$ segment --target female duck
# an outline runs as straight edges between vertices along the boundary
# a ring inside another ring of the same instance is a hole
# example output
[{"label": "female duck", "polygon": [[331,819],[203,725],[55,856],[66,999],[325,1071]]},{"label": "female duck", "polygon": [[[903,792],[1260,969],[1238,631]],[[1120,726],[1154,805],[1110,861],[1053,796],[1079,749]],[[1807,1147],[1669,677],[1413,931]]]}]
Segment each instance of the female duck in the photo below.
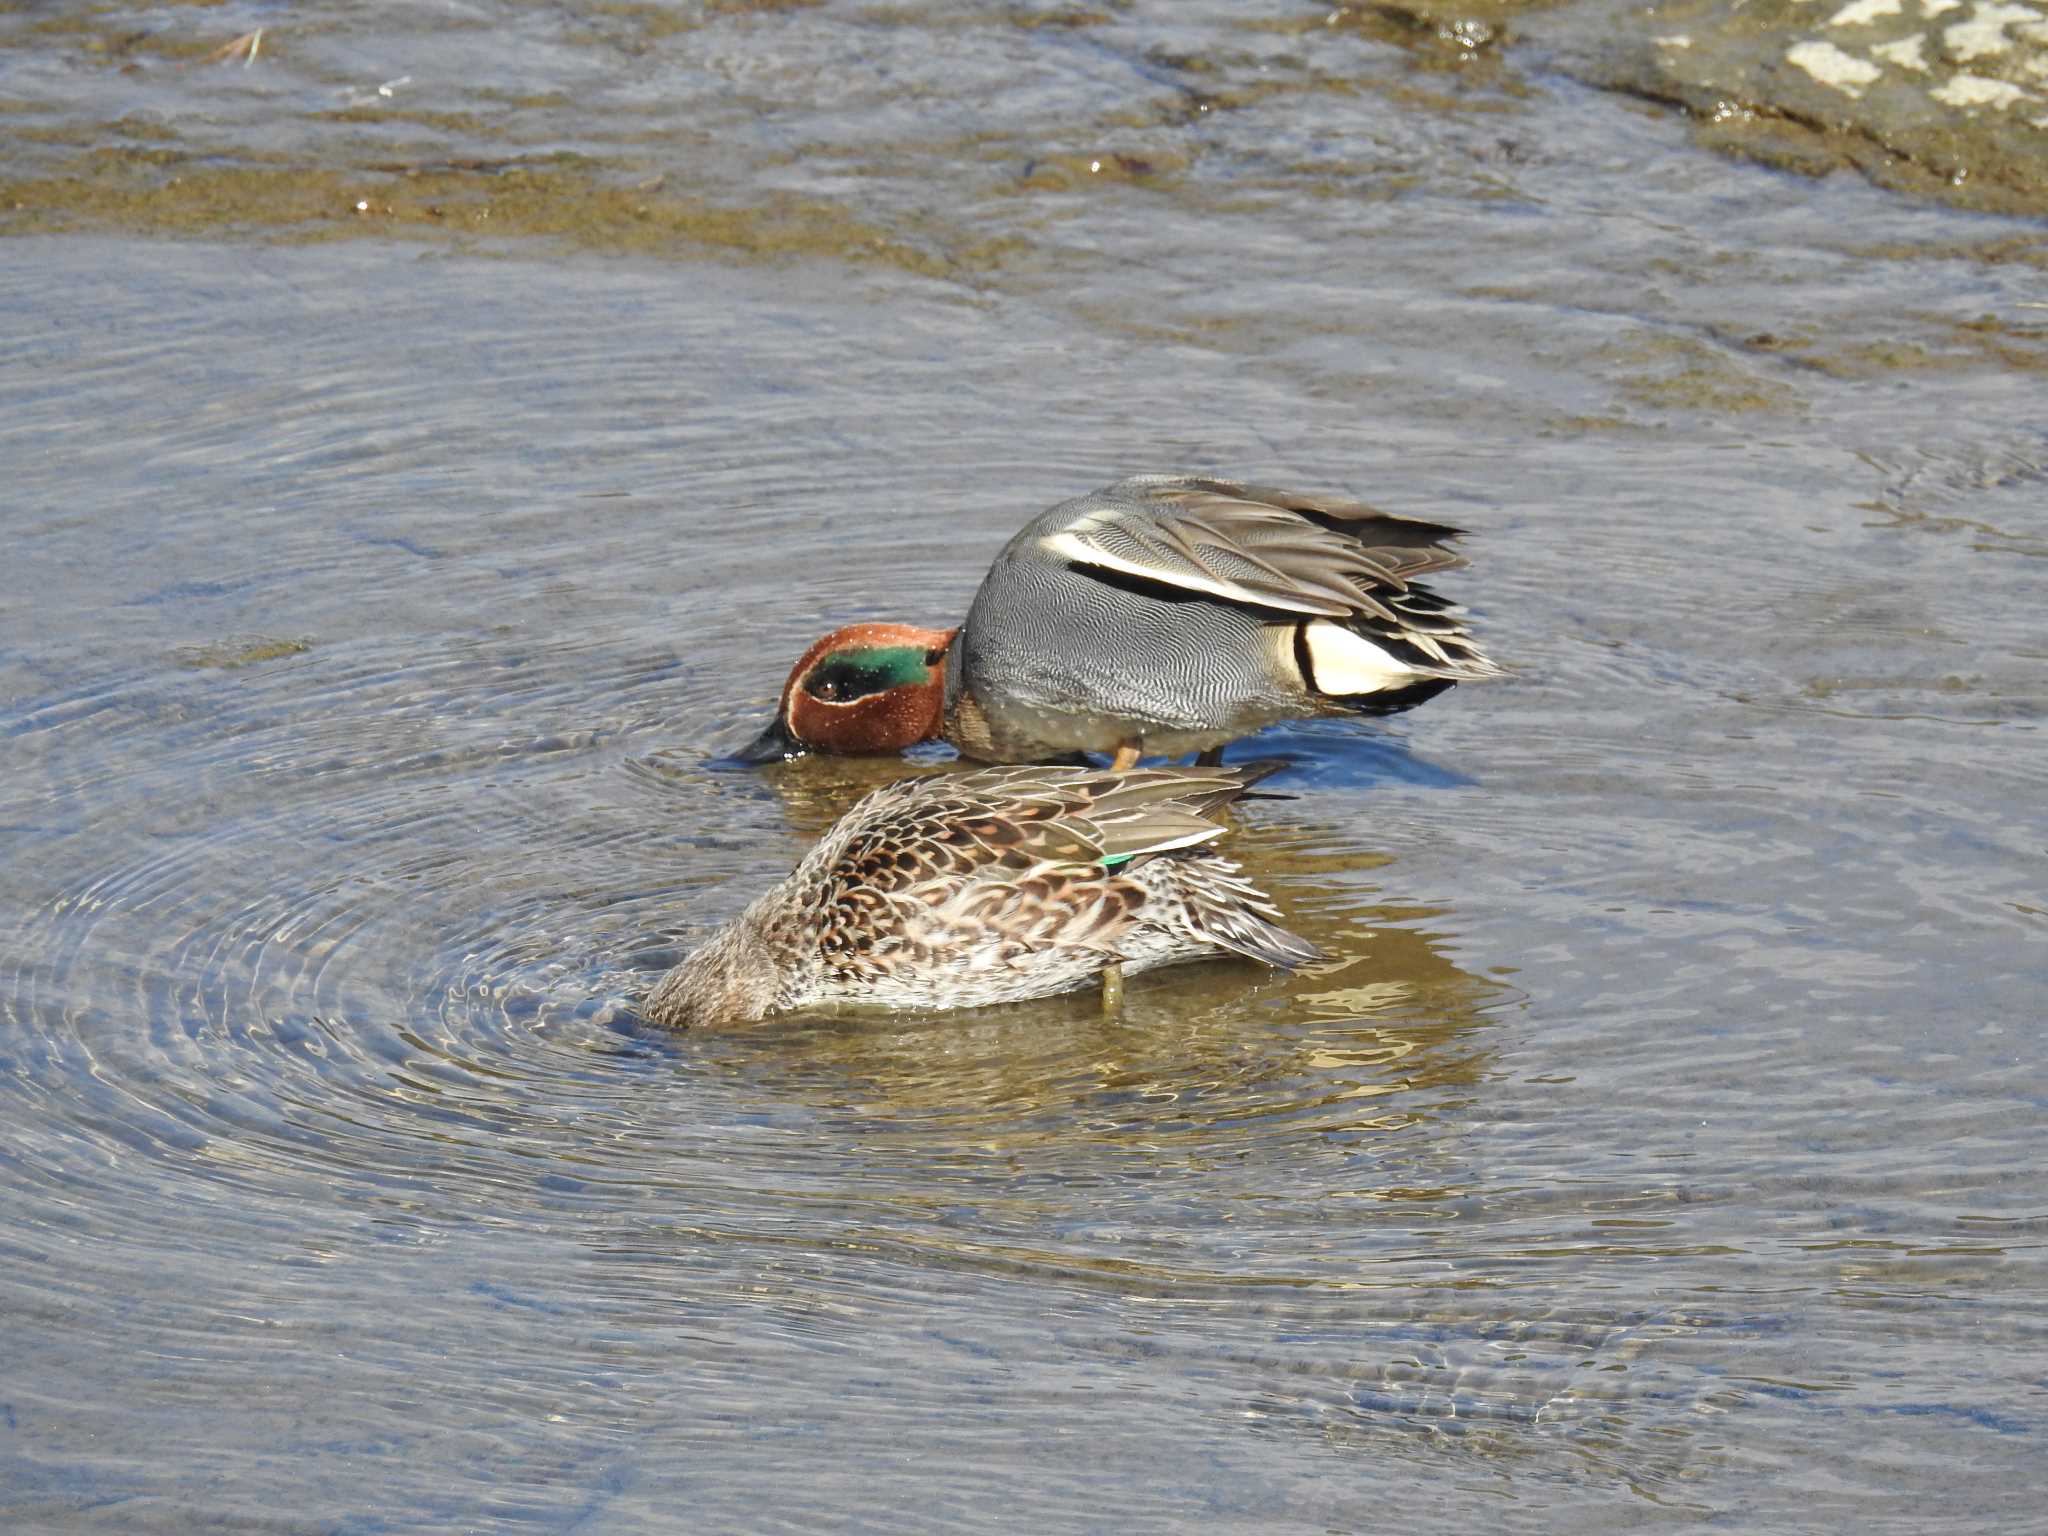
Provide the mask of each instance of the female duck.
[{"label": "female duck", "polygon": [[1359,504],[1198,477],[1136,476],[1054,507],[1020,531],[997,557],[959,629],[944,632],[903,625],[853,625],[813,644],[787,679],[776,720],[741,756],[758,761],[805,752],[884,753],[938,738],[981,760],[1021,763],[1096,751],[1127,767],[1143,753],[1204,752],[1213,763],[1224,744],[1290,717],[1401,712],[1456,684],[1498,675],[1453,607],[1418,579],[1466,563],[1448,544],[1458,529],[1382,513]]},{"label": "female duck", "polygon": [[1322,958],[1317,948],[1275,924],[1277,910],[1225,860],[1204,847],[1225,829],[1211,817],[1279,765],[1269,763],[1230,768],[1141,769],[1127,773],[1068,767],[991,769],[908,780],[872,792],[846,813],[787,876],[667,974],[644,1004],[645,1017],[670,1028],[750,1023],[786,1010],[840,1004],[899,1009],[970,1007],[1046,996],[1182,960],[1235,954],[1289,968]]}]

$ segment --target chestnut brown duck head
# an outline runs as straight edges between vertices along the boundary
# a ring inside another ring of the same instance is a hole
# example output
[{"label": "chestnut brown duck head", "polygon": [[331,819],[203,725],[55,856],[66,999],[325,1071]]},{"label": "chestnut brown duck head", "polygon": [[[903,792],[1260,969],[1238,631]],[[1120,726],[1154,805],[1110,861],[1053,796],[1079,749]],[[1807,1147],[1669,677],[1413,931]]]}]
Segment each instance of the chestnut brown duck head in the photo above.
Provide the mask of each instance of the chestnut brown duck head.
[{"label": "chestnut brown duck head", "polygon": [[775,721],[735,756],[741,761],[760,763],[798,756],[808,751],[845,755],[887,755],[942,736],[947,649],[956,631],[928,629],[905,624],[873,622],[846,626],[812,644],[791,672],[782,690]]}]

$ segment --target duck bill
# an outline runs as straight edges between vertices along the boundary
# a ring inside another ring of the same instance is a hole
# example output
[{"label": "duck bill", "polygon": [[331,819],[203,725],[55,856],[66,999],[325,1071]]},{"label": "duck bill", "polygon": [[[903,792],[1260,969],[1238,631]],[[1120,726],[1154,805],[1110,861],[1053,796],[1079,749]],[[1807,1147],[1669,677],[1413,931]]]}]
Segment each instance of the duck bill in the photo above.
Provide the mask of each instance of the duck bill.
[{"label": "duck bill", "polygon": [[732,754],[732,761],[752,765],[783,761],[804,755],[807,749],[790,735],[783,721],[777,717],[756,738]]}]

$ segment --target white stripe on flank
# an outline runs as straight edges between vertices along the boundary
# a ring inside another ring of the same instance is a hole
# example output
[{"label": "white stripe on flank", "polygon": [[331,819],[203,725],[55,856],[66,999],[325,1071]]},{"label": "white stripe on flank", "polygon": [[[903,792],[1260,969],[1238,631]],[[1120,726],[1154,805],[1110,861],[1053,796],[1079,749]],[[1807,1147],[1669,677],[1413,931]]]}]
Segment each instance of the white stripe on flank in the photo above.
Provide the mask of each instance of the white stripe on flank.
[{"label": "white stripe on flank", "polygon": [[1304,638],[1312,675],[1308,681],[1320,693],[1335,695],[1359,695],[1406,686],[1425,673],[1406,664],[1355,631],[1325,620],[1307,625]]},{"label": "white stripe on flank", "polygon": [[1303,591],[1289,592],[1275,585],[1255,591],[1229,579],[1212,578],[1178,554],[1154,563],[1113,554],[1076,534],[1085,519],[1066,530],[1040,539],[1040,546],[1054,556],[1078,566],[1112,571],[1155,583],[1210,595],[1227,602],[1295,613],[1337,615],[1356,609],[1332,596]]},{"label": "white stripe on flank", "polygon": [[1237,585],[1209,579],[1186,564],[1164,568],[1111,554],[1080,537],[1071,529],[1041,539],[1041,546],[1054,556],[1080,566],[1093,566],[1169,586],[1204,592],[1227,601],[1257,601]]}]

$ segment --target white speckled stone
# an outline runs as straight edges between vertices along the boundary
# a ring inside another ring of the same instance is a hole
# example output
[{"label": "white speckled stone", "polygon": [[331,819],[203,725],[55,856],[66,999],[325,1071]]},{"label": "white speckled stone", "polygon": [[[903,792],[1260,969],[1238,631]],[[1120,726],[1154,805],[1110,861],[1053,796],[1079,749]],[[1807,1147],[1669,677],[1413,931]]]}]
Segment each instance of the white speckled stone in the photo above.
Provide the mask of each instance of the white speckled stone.
[{"label": "white speckled stone", "polygon": [[2034,23],[2042,20],[2042,13],[2028,5],[1977,4],[1969,20],[1949,26],[1944,32],[1943,41],[1950,54],[1960,62],[2011,51],[2013,40],[2006,35],[2006,27],[2016,23]]},{"label": "white speckled stone", "polygon": [[1804,71],[1817,81],[1852,98],[1860,97],[1863,88],[1881,76],[1881,68],[1830,43],[1811,41],[1804,41],[1790,46],[1785,56],[1787,61]]},{"label": "white speckled stone", "polygon": [[1917,33],[1871,48],[1872,56],[1911,72],[1924,73],[1927,69],[1927,62],[1922,52],[1925,40],[1922,35]]},{"label": "white speckled stone", "polygon": [[1989,105],[2007,110],[2019,102],[2037,99],[2023,89],[2008,82],[1962,72],[1929,93],[1934,99],[1948,105],[1960,108],[1970,108]]}]

